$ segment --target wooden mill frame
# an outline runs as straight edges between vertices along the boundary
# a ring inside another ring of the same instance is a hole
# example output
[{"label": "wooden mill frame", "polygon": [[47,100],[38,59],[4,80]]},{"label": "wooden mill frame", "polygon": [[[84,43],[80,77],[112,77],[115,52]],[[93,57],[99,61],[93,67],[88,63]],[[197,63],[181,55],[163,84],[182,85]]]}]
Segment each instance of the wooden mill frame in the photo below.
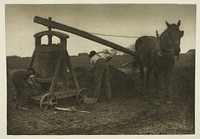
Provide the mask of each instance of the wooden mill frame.
[{"label": "wooden mill frame", "polygon": [[[35,39],[35,49],[33,53],[31,61],[29,65],[29,67],[33,67],[34,69],[34,62],[36,62],[36,57],[40,52],[44,52],[50,55],[51,49],[57,47],[56,49],[58,50],[57,53],[59,53],[58,59],[55,66],[55,71],[52,77],[40,77],[37,72],[37,68],[35,65],[36,69],[36,76],[35,78],[36,82],[43,84],[44,83],[50,83],[50,87],[48,91],[48,93],[35,96],[31,97],[32,99],[41,101],[40,102],[40,107],[45,109],[49,107],[49,106],[53,107],[58,104],[57,103],[57,99],[62,98],[74,96],[76,96],[77,102],[80,103],[80,100],[81,102],[83,98],[81,98],[80,93],[84,91],[84,89],[80,89],[80,87],[74,71],[71,62],[70,57],[67,51],[67,40],[69,36],[60,32],[54,31],[53,32],[50,28],[48,31],[44,31],[37,33],[34,35]],[[68,67],[76,87],[74,90],[67,88],[67,77],[66,73],[67,71],[67,67]],[[55,91],[55,87],[58,80],[62,81],[64,86],[63,90],[57,91]],[[58,44],[52,44],[52,37],[55,36],[60,39],[60,43]],[[42,37],[47,35],[48,39],[48,44],[44,46],[43,44],[42,46]],[[58,79],[60,75],[61,79]],[[55,47],[51,46],[54,45]]]}]

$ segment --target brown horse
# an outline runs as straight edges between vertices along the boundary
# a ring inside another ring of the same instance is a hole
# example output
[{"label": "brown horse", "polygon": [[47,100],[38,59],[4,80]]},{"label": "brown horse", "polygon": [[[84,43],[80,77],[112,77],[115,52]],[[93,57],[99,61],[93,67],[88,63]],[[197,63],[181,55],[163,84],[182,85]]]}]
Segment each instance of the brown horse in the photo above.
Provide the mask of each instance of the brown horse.
[{"label": "brown horse", "polygon": [[[165,87],[165,103],[170,104],[172,103],[169,93],[170,79],[172,71],[172,69],[175,63],[175,56],[179,56],[180,50],[181,52],[180,45],[180,41],[182,36],[183,38],[184,31],[180,31],[179,27],[181,23],[180,19],[177,24],[170,24],[166,21],[167,28],[161,35],[156,37],[150,36],[143,36],[137,39],[135,45],[136,55],[136,59],[139,67],[141,79],[142,81],[142,88],[147,87],[148,89],[150,84],[149,81],[152,70],[154,72],[155,88],[155,102],[153,102],[157,105],[160,105],[159,96],[158,98],[159,86],[159,82],[160,72],[163,71],[165,72],[165,79],[164,83]],[[146,81],[144,80],[145,76],[144,67],[148,68],[147,69],[146,74]]]}]

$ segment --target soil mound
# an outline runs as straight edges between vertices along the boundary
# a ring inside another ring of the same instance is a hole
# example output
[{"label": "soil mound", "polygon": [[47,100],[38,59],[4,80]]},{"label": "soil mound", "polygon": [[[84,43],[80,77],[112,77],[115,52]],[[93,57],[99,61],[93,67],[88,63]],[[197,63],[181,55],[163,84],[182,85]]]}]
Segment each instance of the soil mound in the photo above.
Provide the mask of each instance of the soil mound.
[{"label": "soil mound", "polygon": [[[111,83],[112,91],[114,97],[116,96],[120,96],[134,93],[135,86],[135,82],[133,81],[131,77],[128,76],[128,75],[114,67],[110,66],[111,79]],[[86,88],[91,92],[93,92],[95,89],[95,85],[94,70],[92,69],[88,69],[81,67],[76,67],[74,70],[78,81],[80,85],[81,88]],[[74,83],[73,82],[71,76],[69,80],[70,84]]]}]

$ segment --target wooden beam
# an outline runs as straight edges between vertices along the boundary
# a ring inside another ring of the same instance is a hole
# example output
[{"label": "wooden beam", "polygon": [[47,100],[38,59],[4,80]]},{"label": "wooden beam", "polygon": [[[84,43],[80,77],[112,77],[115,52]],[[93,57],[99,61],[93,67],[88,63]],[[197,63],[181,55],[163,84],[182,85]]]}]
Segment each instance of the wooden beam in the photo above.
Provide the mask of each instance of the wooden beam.
[{"label": "wooden beam", "polygon": [[35,49],[32,55],[31,60],[29,66],[30,69],[33,65],[33,64],[35,57],[35,52],[36,54]]},{"label": "wooden beam", "polygon": [[58,74],[61,68],[61,64],[63,63],[61,63],[63,59],[63,56],[64,50],[62,50],[59,57],[56,67],[52,82],[49,90],[49,93],[54,95],[54,90],[55,86],[58,76]]},{"label": "wooden beam", "polygon": [[53,28],[68,32],[82,37],[96,42],[107,46],[122,52],[129,54],[133,56],[135,56],[135,52],[125,48],[119,45],[109,41],[96,36],[84,31],[68,26],[57,22],[53,21],[43,18],[36,16],[34,18],[34,22],[40,24],[41,24],[48,27],[49,28]]},{"label": "wooden beam", "polygon": [[65,55],[64,59],[65,58],[66,59],[68,66],[69,69],[74,82],[77,89],[80,90],[80,87],[76,76],[73,68],[71,63],[70,58],[66,50]]}]

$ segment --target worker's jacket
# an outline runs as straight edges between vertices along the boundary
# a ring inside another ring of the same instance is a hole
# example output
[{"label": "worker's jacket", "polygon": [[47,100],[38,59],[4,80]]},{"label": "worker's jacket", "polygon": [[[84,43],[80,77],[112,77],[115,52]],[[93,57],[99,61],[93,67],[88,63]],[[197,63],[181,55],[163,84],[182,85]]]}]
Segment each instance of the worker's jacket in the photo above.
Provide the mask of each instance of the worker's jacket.
[{"label": "worker's jacket", "polygon": [[30,87],[27,81],[27,80],[31,74],[25,69],[21,69],[14,71],[11,75],[12,81],[17,91],[22,93],[23,92],[28,91],[26,90],[30,89]]}]

